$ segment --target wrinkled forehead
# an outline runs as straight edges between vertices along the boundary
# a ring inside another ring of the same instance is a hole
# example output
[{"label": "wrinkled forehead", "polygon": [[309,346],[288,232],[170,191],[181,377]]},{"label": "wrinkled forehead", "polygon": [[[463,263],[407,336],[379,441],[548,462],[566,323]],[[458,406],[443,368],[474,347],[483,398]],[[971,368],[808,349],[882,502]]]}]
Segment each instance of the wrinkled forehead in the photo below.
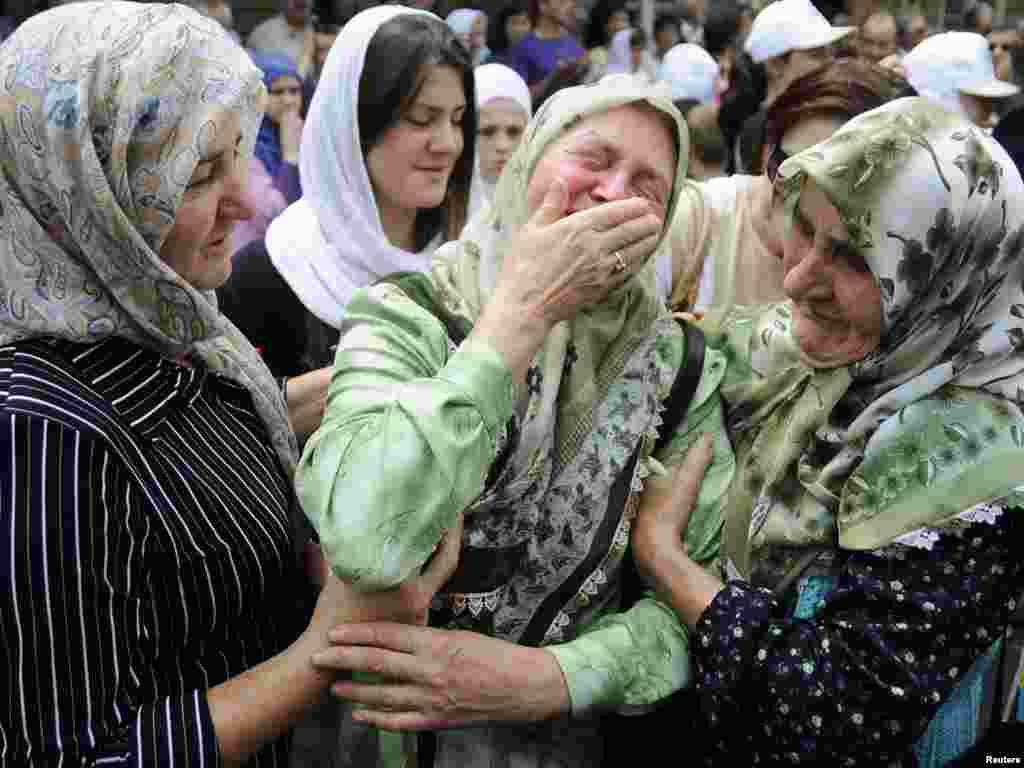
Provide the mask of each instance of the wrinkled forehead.
[{"label": "wrinkled forehead", "polygon": [[[543,103],[528,125],[523,139],[512,160],[512,172],[502,175],[512,199],[525,199],[525,192],[537,164],[545,155],[562,147],[581,131],[603,124],[608,127],[636,124],[637,115],[652,114],[662,121],[675,154],[673,167],[665,169],[665,176],[672,188],[665,216],[671,218],[685,172],[689,149],[687,129],[679,112],[673,105],[667,88],[645,86],[640,87],[632,77],[612,75],[595,85],[569,88],[559,92]],[[625,131],[620,139],[629,151],[636,149],[637,143]]]},{"label": "wrinkled forehead", "polygon": [[[639,101],[579,115],[566,123],[560,133],[552,137],[539,157],[548,152],[596,134],[623,152],[641,154],[651,154],[655,148],[636,144],[634,132],[639,121],[653,120],[660,124],[675,153],[673,163],[678,155],[679,143],[677,126],[672,116],[647,102]],[[674,168],[667,168],[665,173],[670,179]]]}]

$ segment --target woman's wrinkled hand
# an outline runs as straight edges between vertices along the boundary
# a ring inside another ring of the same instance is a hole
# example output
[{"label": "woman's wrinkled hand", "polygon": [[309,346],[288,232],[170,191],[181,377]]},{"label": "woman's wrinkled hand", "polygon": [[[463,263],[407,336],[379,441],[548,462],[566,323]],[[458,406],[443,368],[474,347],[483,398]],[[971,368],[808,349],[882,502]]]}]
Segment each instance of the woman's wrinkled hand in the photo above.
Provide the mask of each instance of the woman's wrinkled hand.
[{"label": "woman's wrinkled hand", "polygon": [[696,504],[701,484],[712,457],[712,443],[710,435],[704,434],[690,448],[683,463],[671,476],[652,483],[650,477],[631,534],[633,554],[638,570],[647,582],[660,592],[658,574],[660,565],[669,562],[679,554],[685,554],[684,536],[691,512]]},{"label": "woman's wrinkled hand", "polygon": [[[313,664],[322,671],[356,673],[358,680],[339,680],[331,687],[334,694],[357,705],[355,719],[389,730],[434,730],[492,723],[532,722],[559,716],[569,710],[569,693],[555,655],[541,648],[523,646],[471,632],[384,623],[341,626],[330,633],[331,647],[314,655]],[[380,677],[380,682],[369,682],[361,672]]]},{"label": "woman's wrinkled hand", "polygon": [[324,575],[324,584],[309,628],[325,636],[336,625],[354,622],[389,621],[425,625],[432,598],[450,578],[458,565],[463,529],[463,519],[461,513],[451,528],[446,531],[433,555],[419,575],[390,590],[374,592],[361,592],[328,571]]},{"label": "woman's wrinkled hand", "polygon": [[645,199],[635,198],[604,203],[566,215],[569,203],[568,187],[564,180],[556,179],[549,188],[542,203],[510,244],[504,259],[494,298],[508,302],[508,306],[523,307],[545,321],[548,327],[571,318],[582,308],[600,303],[610,291],[619,286],[640,270],[657,245],[662,229],[662,221]]}]

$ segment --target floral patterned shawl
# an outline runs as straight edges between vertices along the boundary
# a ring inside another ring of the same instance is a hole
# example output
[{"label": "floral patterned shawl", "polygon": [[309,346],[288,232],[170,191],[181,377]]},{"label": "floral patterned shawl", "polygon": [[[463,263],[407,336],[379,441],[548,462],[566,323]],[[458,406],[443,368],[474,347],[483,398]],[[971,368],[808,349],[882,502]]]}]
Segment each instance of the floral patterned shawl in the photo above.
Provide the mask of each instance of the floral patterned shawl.
[{"label": "floral patterned shawl", "polygon": [[730,498],[724,545],[740,576],[749,574],[753,553],[773,545],[800,547],[835,544],[852,549],[875,548],[923,525],[941,525],[979,503],[1007,497],[1021,483],[1024,454],[1024,183],[1001,147],[966,120],[924,99],[901,99],[852,120],[827,141],[787,161],[781,169],[787,205],[795,206],[806,179],[813,179],[834,204],[880,286],[883,336],[877,350],[849,368],[813,371],[802,364],[791,333],[788,304],[708,314],[708,329],[734,360],[722,395],[731,406],[730,433],[736,437],[739,471]]},{"label": "floral patterned shawl", "polygon": [[36,15],[23,24],[0,52],[0,345],[45,335],[89,343],[111,336],[127,337],[173,358],[187,353],[205,362],[210,369],[248,388],[286,470],[294,469],[296,449],[285,406],[269,370],[240,332],[219,313],[213,292],[198,292],[162,262],[158,254],[192,174],[228,112],[242,113],[242,157],[251,156],[261,113],[261,73],[218,23],[180,5],[119,2],[79,2]]}]

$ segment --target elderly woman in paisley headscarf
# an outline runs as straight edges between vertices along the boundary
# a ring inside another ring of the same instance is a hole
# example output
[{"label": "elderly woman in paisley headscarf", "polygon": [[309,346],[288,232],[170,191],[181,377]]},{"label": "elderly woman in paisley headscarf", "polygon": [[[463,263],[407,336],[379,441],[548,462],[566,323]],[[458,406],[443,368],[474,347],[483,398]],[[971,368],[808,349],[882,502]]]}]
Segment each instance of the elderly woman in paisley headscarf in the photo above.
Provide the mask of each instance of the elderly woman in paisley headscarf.
[{"label": "elderly woman in paisley headscarf", "polygon": [[[922,98],[898,100],[854,119],[826,141],[786,161],[780,169],[792,221],[783,251],[787,304],[709,313],[704,322],[709,346],[725,351],[730,361],[721,389],[737,454],[737,470],[724,511],[721,578],[708,575],[678,547],[687,505],[647,507],[632,536],[638,564],[695,634],[692,655],[702,718],[698,724],[711,742],[710,762],[735,753],[767,763],[887,766],[906,754],[952,690],[998,637],[1024,587],[1024,511],[1019,491],[1024,475],[1024,186],[1004,150],[966,120]],[[964,728],[964,709],[958,723],[947,724],[946,733]]]},{"label": "elderly woman in paisley headscarf", "polygon": [[[702,430],[716,434],[716,463],[688,537],[691,555],[703,561],[716,555],[718,494],[731,477],[732,459],[714,389],[725,362],[712,350],[700,364],[695,347],[656,297],[652,255],[662,239],[685,175],[686,129],[666,90],[614,75],[597,85],[563,90],[543,105],[498,182],[495,206],[437,254],[430,274],[401,277],[355,294],[347,309],[324,422],[305,447],[297,486],[332,568],[363,590],[389,589],[409,578],[427,561],[442,531],[466,512],[461,565],[432,614],[432,625],[470,632],[376,625],[346,627],[331,637],[341,644],[317,659],[323,667],[382,671],[385,678],[405,677],[405,684],[344,683],[335,692],[369,707],[355,717],[388,728],[438,729],[435,766],[601,765],[600,712],[649,705],[688,682],[687,635],[668,607],[648,597],[623,612],[620,600],[627,535],[648,474],[676,463]],[[678,380],[698,382],[687,431],[662,426],[664,403]],[[531,725],[466,728],[494,721]],[[351,647],[361,639],[384,646],[377,649]],[[418,663],[425,675],[404,675]]]},{"label": "elderly woman in paisley headscarf", "polygon": [[[249,214],[243,188],[265,96],[258,69],[217,23],[181,5],[112,2],[69,5],[28,19],[0,50],[0,368],[0,502],[4,559],[0,607],[3,642],[0,676],[6,683],[0,726],[5,764],[113,766],[285,764],[285,731],[331,682],[308,661],[335,622],[374,616],[415,617],[418,601],[409,595],[369,602],[335,578],[329,579],[308,626],[293,530],[295,441],[279,388],[257,353],[217,309],[213,292],[230,270],[228,238],[233,223]],[[427,594],[450,574],[458,552],[452,545],[416,586]]]}]

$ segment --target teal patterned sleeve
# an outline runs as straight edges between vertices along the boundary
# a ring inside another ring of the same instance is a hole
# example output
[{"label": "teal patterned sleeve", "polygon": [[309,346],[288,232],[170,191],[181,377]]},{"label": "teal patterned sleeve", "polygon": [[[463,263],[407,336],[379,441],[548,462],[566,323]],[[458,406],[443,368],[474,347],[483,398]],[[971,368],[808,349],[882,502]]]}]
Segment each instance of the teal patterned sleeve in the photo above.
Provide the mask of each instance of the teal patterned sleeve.
[{"label": "teal patterned sleeve", "polygon": [[[627,611],[603,616],[572,642],[548,648],[556,657],[567,682],[574,715],[583,715],[593,710],[630,708],[647,706],[690,684],[689,634],[672,609],[650,593]],[[686,416],[662,452],[655,458],[670,471],[682,462],[689,447],[706,431],[713,436],[713,455],[685,536],[690,554],[697,562],[710,568],[717,559],[721,535],[722,514],[727,492],[735,471],[735,459],[724,425],[724,415],[718,388],[725,371],[725,360],[721,353],[709,347],[706,351],[701,381]],[[674,343],[665,345],[664,354],[682,360],[681,348]]]},{"label": "teal patterned sleeve", "polygon": [[307,443],[297,473],[296,484],[300,502],[319,535],[326,556],[334,573],[367,591],[392,588],[417,572],[433,551],[445,528],[480,494],[495,456],[498,436],[513,412],[511,376],[498,352],[470,338],[455,349],[440,322],[394,286],[382,285],[358,291],[348,303],[322,425]]}]

